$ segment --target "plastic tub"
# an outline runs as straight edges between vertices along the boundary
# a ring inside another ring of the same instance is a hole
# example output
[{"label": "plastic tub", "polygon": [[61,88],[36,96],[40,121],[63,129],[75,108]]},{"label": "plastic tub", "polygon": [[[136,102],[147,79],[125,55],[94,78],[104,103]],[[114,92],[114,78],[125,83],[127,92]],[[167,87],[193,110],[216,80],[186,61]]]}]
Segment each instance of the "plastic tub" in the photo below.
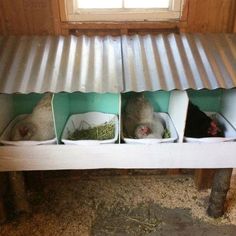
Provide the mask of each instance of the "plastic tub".
[{"label": "plastic tub", "polygon": [[[106,144],[115,143],[115,142],[118,138],[118,134],[119,130],[118,125],[118,119],[117,115],[98,112],[87,112],[89,113],[77,114],[71,115],[68,120],[63,131],[61,140],[64,144],[69,145],[67,144],[74,145],[81,145]],[[101,125],[105,123],[111,122],[109,121],[113,121],[115,125],[115,134],[114,138],[105,140],[71,140],[67,137],[77,129],[85,129],[90,128]]]},{"label": "plastic tub", "polygon": [[165,128],[166,128],[170,131],[171,137],[169,138],[156,139],[152,138],[150,139],[148,138],[144,139],[140,139],[124,138],[125,143],[130,144],[149,144],[166,143],[171,143],[175,142],[178,138],[178,135],[172,121],[170,117],[167,113],[154,113],[154,120],[156,119],[160,119]]},{"label": "plastic tub", "polygon": [[21,120],[28,115],[26,114],[21,114],[23,115],[16,116],[8,125],[4,131],[0,138],[0,143],[4,144],[5,145],[23,146],[41,145],[46,145],[53,144],[57,143],[57,141],[56,137],[52,139],[48,140],[40,141],[32,141],[28,140],[20,141],[10,141],[9,138],[11,130],[17,122]]},{"label": "plastic tub", "polygon": [[236,140],[236,131],[233,127],[221,114],[214,112],[205,112],[208,116],[212,118],[217,120],[219,123],[224,129],[224,133],[225,137],[210,137],[200,138],[184,137],[184,141],[190,143],[197,143],[195,142],[202,143],[206,143],[225,142],[232,141]]}]

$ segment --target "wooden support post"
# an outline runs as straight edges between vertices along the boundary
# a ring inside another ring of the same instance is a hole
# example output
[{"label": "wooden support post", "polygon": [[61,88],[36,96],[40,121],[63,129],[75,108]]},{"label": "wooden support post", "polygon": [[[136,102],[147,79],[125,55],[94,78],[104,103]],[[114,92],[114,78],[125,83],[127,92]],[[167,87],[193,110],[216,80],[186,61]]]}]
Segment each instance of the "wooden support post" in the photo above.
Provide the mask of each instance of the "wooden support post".
[{"label": "wooden support post", "polygon": [[198,191],[211,188],[215,172],[216,172],[216,169],[196,169],[194,175],[194,179],[195,185]]},{"label": "wooden support post", "polygon": [[27,198],[26,192],[24,179],[23,172],[9,172],[9,181],[11,189],[14,207],[17,214],[26,213],[30,213],[30,207]]},{"label": "wooden support post", "polygon": [[213,184],[209,201],[209,206],[207,210],[208,215],[215,218],[221,217],[224,213],[224,206],[226,198],[227,193],[230,187],[230,182],[232,173],[232,169],[218,169],[215,174],[213,182]]},{"label": "wooden support post", "polygon": [[6,221],[7,217],[5,206],[5,200],[6,184],[6,174],[4,173],[0,173],[0,224],[4,223]]}]

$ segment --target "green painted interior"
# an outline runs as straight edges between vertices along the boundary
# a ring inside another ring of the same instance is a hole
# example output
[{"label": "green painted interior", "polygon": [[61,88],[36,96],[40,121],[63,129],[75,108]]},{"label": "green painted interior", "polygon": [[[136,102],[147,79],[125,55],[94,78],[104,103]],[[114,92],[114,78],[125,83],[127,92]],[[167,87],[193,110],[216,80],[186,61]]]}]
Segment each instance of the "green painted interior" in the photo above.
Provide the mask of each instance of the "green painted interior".
[{"label": "green painted interior", "polygon": [[[144,96],[147,98],[154,108],[154,111],[159,112],[168,112],[169,101],[171,92],[167,91],[156,91],[152,92],[146,91],[145,93],[144,91]],[[132,92],[128,92],[123,94],[122,95],[122,111],[123,111],[126,105],[127,101],[130,97],[138,93]]]},{"label": "green painted interior", "polygon": [[205,111],[220,112],[221,104],[221,100],[223,91],[222,89],[210,90],[204,89],[202,90],[188,90],[188,95],[191,102],[199,107],[200,110]]},{"label": "green painted interior", "polygon": [[31,93],[29,94],[13,94],[13,105],[14,117],[15,117],[21,114],[27,114],[31,113],[33,109],[36,105],[43,95],[44,94]]},{"label": "green painted interior", "polygon": [[[80,113],[95,111],[115,114],[119,115],[119,94],[107,93],[100,94],[98,93],[84,93],[80,92],[70,93],[66,93],[62,92],[54,95],[53,106],[55,116],[55,120],[57,133],[59,140],[67,120],[70,115]],[[203,89],[205,90],[187,90],[190,100],[202,110],[207,111],[219,112],[221,105],[221,99],[223,91],[222,89],[210,90]],[[37,103],[41,98],[44,94],[31,93],[29,94],[13,94],[13,99],[14,117],[20,114],[24,114],[31,113],[33,109]],[[169,91],[159,91],[151,92],[147,91],[144,92],[145,96],[150,102],[153,106],[156,112],[168,112],[169,101],[171,92]],[[129,97],[134,96],[135,92],[129,92],[121,94],[122,102],[122,109],[123,111]]]},{"label": "green painted interior", "polygon": [[70,115],[75,114],[84,113],[94,111],[115,114],[119,115],[119,94],[107,93],[102,94],[94,93],[88,93],[77,92],[73,93],[61,93],[55,94],[53,103],[54,105],[55,119],[57,134],[58,138],[61,138],[62,132],[67,121]]},{"label": "green painted interior", "polygon": [[119,94],[106,93],[102,94],[94,93],[85,93],[78,92],[70,94],[69,93],[70,101],[70,110],[71,114],[88,112],[95,111],[114,114],[119,114]]}]

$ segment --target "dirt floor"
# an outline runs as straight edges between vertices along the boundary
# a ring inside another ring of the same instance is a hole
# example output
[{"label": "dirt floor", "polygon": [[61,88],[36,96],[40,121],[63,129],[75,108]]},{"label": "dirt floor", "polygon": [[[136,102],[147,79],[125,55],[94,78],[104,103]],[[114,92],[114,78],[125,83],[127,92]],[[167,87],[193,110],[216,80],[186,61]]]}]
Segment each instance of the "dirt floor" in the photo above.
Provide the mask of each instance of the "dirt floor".
[{"label": "dirt floor", "polygon": [[9,236],[31,236],[41,235],[46,236],[95,235],[99,236],[114,235],[120,236],[131,235],[164,235],[168,236],[187,235],[199,236],[204,235],[209,236],[236,235],[236,178],[233,179],[232,186],[228,195],[226,214],[219,219],[215,220],[207,217],[206,212],[210,190],[197,192],[194,186],[192,177],[187,175],[175,177],[170,177],[155,175],[130,175],[113,176],[91,175],[86,174],[78,179],[60,178],[54,178],[48,179],[44,187],[44,191],[39,192],[29,191],[29,198],[33,207],[32,215],[15,218],[0,227],[0,235]]}]

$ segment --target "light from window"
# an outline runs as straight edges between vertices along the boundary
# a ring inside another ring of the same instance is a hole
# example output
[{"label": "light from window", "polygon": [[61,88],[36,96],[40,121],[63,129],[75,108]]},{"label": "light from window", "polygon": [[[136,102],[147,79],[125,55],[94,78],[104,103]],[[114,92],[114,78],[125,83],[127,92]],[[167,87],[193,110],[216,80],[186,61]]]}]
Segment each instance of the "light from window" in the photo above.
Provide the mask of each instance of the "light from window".
[{"label": "light from window", "polygon": [[77,0],[77,4],[78,8],[83,9],[103,9],[122,8],[122,0]]},{"label": "light from window", "polygon": [[169,0],[146,0],[142,1],[134,0],[124,0],[124,8],[169,8]]},{"label": "light from window", "polygon": [[181,15],[182,8],[184,0],[60,0],[65,2],[65,11],[66,21],[101,21],[147,21],[176,20],[180,19]]},{"label": "light from window", "polygon": [[165,8],[163,9],[169,8],[170,0],[144,0],[146,1],[136,0],[77,0],[77,4],[78,8],[83,9],[111,9],[116,8],[114,9],[121,8]]}]

